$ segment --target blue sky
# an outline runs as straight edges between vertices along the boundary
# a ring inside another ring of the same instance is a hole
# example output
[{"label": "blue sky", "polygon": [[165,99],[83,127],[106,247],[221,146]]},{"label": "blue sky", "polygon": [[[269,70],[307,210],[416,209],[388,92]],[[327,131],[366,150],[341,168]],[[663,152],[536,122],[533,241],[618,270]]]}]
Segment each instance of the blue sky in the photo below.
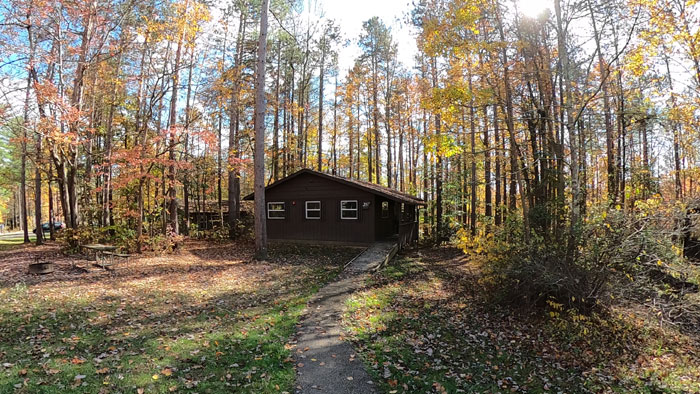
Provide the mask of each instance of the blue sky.
[{"label": "blue sky", "polygon": [[[317,5],[323,12],[325,18],[334,19],[340,26],[345,37],[351,40],[350,45],[340,51],[339,61],[342,75],[351,67],[355,58],[359,56],[360,50],[357,44],[357,40],[362,30],[362,22],[376,16],[380,18],[387,25],[391,27],[393,36],[399,47],[399,59],[407,68],[413,64],[413,58],[417,52],[415,41],[411,27],[406,22],[406,18],[412,9],[411,0],[320,0]],[[311,7],[307,3],[307,9]]]}]

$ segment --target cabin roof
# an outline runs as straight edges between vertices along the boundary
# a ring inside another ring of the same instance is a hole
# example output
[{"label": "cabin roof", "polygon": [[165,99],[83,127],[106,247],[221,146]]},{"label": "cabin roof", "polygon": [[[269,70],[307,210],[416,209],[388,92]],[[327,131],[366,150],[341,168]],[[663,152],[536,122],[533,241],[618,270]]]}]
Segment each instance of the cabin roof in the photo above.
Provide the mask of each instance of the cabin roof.
[{"label": "cabin roof", "polygon": [[[375,194],[394,201],[404,203],[416,205],[426,205],[423,199],[386,187],[369,182],[346,178],[332,175],[308,169],[302,169],[267,186],[265,189],[267,191],[291,180],[303,174],[309,174],[324,178],[353,187]],[[254,192],[244,197],[244,200],[254,200]]]}]

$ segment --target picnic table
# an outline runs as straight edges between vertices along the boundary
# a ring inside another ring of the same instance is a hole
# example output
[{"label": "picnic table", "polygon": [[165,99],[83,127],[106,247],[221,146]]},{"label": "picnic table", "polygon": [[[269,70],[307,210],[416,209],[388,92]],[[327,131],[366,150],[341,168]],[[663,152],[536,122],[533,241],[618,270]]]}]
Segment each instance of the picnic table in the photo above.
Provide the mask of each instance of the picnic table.
[{"label": "picnic table", "polygon": [[104,268],[113,264],[113,260],[115,256],[120,257],[128,258],[130,255],[115,253],[118,248],[117,246],[101,244],[89,244],[87,245],[83,245],[83,248],[95,252],[95,261],[100,267]]}]

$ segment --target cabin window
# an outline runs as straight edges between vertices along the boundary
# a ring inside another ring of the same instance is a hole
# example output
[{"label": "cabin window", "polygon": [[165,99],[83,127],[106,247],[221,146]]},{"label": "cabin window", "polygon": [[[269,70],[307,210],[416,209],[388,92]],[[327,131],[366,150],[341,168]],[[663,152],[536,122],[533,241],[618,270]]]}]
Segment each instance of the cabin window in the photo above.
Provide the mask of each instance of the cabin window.
[{"label": "cabin window", "polygon": [[267,209],[268,219],[285,219],[285,202],[267,202]]},{"label": "cabin window", "polygon": [[389,218],[389,203],[388,201],[384,201],[382,202],[381,211],[381,217],[384,218]]},{"label": "cabin window", "polygon": [[321,201],[305,201],[305,218],[307,219],[316,220],[321,219]]},{"label": "cabin window", "polygon": [[344,200],[340,202],[341,215],[341,219],[347,219],[349,220],[358,219],[358,200]]}]

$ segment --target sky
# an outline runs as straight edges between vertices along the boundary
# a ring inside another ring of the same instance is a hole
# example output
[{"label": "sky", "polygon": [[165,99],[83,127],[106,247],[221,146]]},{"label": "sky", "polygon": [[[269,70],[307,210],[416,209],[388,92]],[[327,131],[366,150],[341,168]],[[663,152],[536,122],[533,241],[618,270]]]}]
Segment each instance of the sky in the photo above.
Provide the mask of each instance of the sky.
[{"label": "sky", "polygon": [[[417,50],[413,28],[405,22],[412,8],[411,0],[319,0],[317,6],[321,9],[325,19],[333,19],[338,23],[345,38],[350,40],[349,46],[341,49],[339,55],[339,64],[341,71],[341,76],[345,75],[361,52],[358,46],[357,41],[362,31],[362,23],[375,16],[379,17],[391,29],[394,40],[398,45],[399,60],[408,68],[413,65],[413,60]],[[308,3],[304,6],[308,9],[313,6]]]},{"label": "sky", "polygon": [[[339,57],[339,64],[341,71],[341,75],[345,75],[361,52],[357,44],[357,40],[362,31],[362,23],[374,16],[378,16],[385,24],[391,28],[393,37],[398,46],[399,61],[407,68],[412,68],[415,56],[418,52],[415,37],[415,29],[407,23],[407,18],[413,8],[411,0],[305,0],[305,11],[312,10],[316,7],[322,11],[316,14],[321,14],[328,19],[334,19],[340,26],[345,38],[351,40],[348,46],[340,50]],[[533,17],[548,9],[553,10],[552,0],[518,0],[518,8],[524,15]]]}]

